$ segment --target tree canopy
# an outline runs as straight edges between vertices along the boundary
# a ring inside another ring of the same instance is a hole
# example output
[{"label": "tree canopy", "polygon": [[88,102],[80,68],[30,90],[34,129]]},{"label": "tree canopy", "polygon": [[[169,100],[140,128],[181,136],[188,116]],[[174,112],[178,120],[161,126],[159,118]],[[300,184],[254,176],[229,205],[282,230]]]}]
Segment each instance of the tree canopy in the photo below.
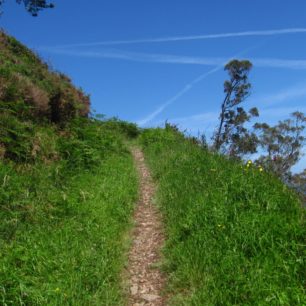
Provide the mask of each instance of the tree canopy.
[{"label": "tree canopy", "polygon": [[225,97],[221,106],[221,110],[219,118],[219,125],[213,137],[214,147],[217,151],[221,151],[233,156],[248,152],[254,153],[256,150],[255,135],[249,133],[247,129],[244,127],[244,123],[248,122],[253,116],[258,116],[258,111],[255,107],[247,112],[242,108],[238,106],[250,95],[251,84],[248,81],[248,75],[252,67],[252,63],[246,60],[241,61],[237,60],[231,60],[225,67],[225,71],[227,71],[229,75],[229,79],[224,82],[224,89]]},{"label": "tree canopy", "polygon": [[271,126],[266,123],[256,123],[254,127],[259,133],[259,145],[266,154],[262,154],[258,160],[258,163],[264,166],[268,170],[272,171],[285,181],[291,178],[291,168],[298,162],[302,155],[302,149],[306,140],[306,136],[303,134],[306,127],[306,116],[300,112],[295,112],[291,114],[291,118],[283,121],[279,121],[278,125]]},{"label": "tree canopy", "polygon": [[[54,6],[55,5],[51,3],[47,3],[49,2],[45,0],[17,0],[15,1],[19,4],[24,4],[25,8],[31,15],[35,17],[38,16],[38,12],[43,9],[49,8],[53,8]],[[6,1],[4,0],[0,0],[0,10],[2,9],[3,3]]]},{"label": "tree canopy", "polygon": [[[253,160],[259,167],[275,174],[284,182],[306,196],[306,169],[299,174],[293,174],[291,170],[297,163],[303,155],[303,147],[306,142],[306,115],[298,111],[291,114],[291,118],[279,122],[274,127],[266,123],[256,123],[251,129],[246,127],[245,124],[250,125],[251,119],[259,116],[258,108],[254,107],[247,111],[242,107],[242,104],[250,94],[251,86],[248,80],[248,76],[253,64],[246,60],[240,61],[235,59],[225,65],[225,70],[228,74],[228,78],[224,83],[224,92],[225,96],[221,106],[218,125],[212,138],[213,142],[211,149],[235,159],[244,159],[256,153],[260,156]],[[209,148],[204,134],[203,142],[205,147]]]}]

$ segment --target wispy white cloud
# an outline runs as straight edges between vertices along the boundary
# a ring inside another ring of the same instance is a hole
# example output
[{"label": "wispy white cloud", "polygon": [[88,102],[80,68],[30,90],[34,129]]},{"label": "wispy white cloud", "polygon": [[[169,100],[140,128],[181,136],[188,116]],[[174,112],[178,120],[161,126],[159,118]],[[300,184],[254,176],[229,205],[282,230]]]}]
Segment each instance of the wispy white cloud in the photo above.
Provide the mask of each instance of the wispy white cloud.
[{"label": "wispy white cloud", "polygon": [[210,66],[217,65],[224,62],[224,58],[204,57],[179,56],[175,55],[159,54],[152,54],[133,52],[129,52],[113,49],[105,49],[98,51],[83,51],[67,49],[56,48],[52,47],[53,48],[39,48],[36,50],[54,54],[70,56],[89,58],[102,58],[117,59],[133,61],[144,62],[162,63],[177,64],[189,64],[206,65]]},{"label": "wispy white cloud", "polygon": [[[306,113],[306,106],[287,106],[279,107],[280,102],[290,101],[293,99],[305,97],[306,99],[306,84],[300,84],[288,88],[280,92],[266,94],[260,99],[252,100],[252,103],[257,102],[263,102],[259,108],[260,116],[257,121],[272,123],[289,117],[291,113],[298,111]],[[177,124],[182,128],[194,133],[205,130],[208,134],[210,136],[218,122],[219,112],[217,111],[209,111],[211,112],[206,112],[183,117],[169,118],[167,120],[172,123]],[[159,120],[161,121],[154,122],[153,125],[162,125],[165,120]]]},{"label": "wispy white cloud", "polygon": [[306,83],[301,83],[272,94],[268,94],[253,98],[252,97],[251,103],[256,103],[257,105],[259,104],[265,107],[271,106],[279,104],[283,102],[290,101],[297,99],[304,98],[305,98],[306,101]]},{"label": "wispy white cloud", "polygon": [[195,35],[187,36],[178,36],[142,39],[126,40],[100,41],[89,43],[80,43],[65,45],[63,45],[57,46],[61,48],[79,47],[106,46],[115,45],[129,44],[150,43],[160,43],[182,41],[203,40],[212,39],[231,38],[236,37],[259,36],[270,36],[290,34],[306,33],[306,28],[285,28],[287,29],[265,30],[250,31],[236,32],[223,33],[213,34]]},{"label": "wispy white cloud", "polygon": [[291,106],[287,107],[279,107],[267,108],[260,110],[260,121],[265,122],[263,121],[267,121],[269,122],[273,120],[273,121],[277,121],[282,120],[289,117],[293,112],[298,111],[305,113],[306,111],[306,107],[296,107]]},{"label": "wispy white cloud", "polygon": [[306,69],[306,60],[302,59],[303,60],[297,59],[299,60],[293,59],[287,59],[267,58],[250,58],[249,60],[252,62],[255,67],[275,68],[279,68],[298,69]]},{"label": "wispy white cloud", "polygon": [[[208,71],[208,72],[203,74],[188,84],[180,91],[177,94],[160,106],[154,111],[142,119],[137,122],[140,126],[144,126],[153,120],[157,116],[164,111],[164,109],[172,104],[193,88],[193,86],[204,79],[208,76],[218,71],[223,68],[224,64],[217,66],[213,69]],[[267,106],[270,105],[296,98],[306,97],[306,84],[302,84],[297,86],[289,88],[283,91],[273,94],[264,96],[255,101],[258,103],[262,103]],[[187,120],[193,120],[198,117],[192,117]]]},{"label": "wispy white cloud", "polygon": [[201,113],[189,116],[181,117],[179,117],[171,119],[172,122],[182,124],[190,122],[201,121],[201,122],[205,121],[211,123],[216,123],[219,115],[218,112],[204,112],[206,113]]},{"label": "wispy white cloud", "polygon": [[[54,48],[39,48],[38,51],[44,51],[50,53],[62,55],[89,58],[96,58],[104,59],[102,58],[125,60],[130,61],[175,64],[184,64],[210,66],[222,65],[226,62],[227,58],[207,57],[182,56],[163,54],[152,54],[132,52],[127,52],[119,50],[109,49],[98,51],[88,51],[70,50]],[[266,58],[249,58],[255,67],[268,68],[300,69],[305,70],[306,68],[306,60],[302,59],[288,59]]]},{"label": "wispy white cloud", "polygon": [[[207,131],[207,127],[214,127],[218,124],[219,113],[217,112],[206,112],[188,116],[182,117],[178,117],[167,119],[168,122],[175,124],[177,124],[183,128],[185,128],[190,131],[194,131],[203,130],[203,126]],[[296,111],[305,112],[306,114],[306,107],[296,107],[288,106],[290,107],[272,108],[265,108],[260,110],[260,116],[257,121],[266,122],[271,122],[271,118],[275,121],[283,120],[285,118],[289,118],[290,114]],[[153,123],[155,125],[162,125],[166,120],[161,120]],[[210,128],[209,130],[211,131],[214,130]]]},{"label": "wispy white cloud", "polygon": [[[109,49],[98,51],[83,51],[72,49],[65,49],[57,47],[40,48],[39,50],[63,55],[93,58],[109,58],[133,61],[162,63],[183,64],[191,64],[198,65],[215,66],[214,68],[196,78],[184,86],[181,90],[151,113],[138,121],[138,124],[142,126],[150,122],[154,119],[168,107],[192,89],[196,84],[204,79],[208,76],[222,69],[224,66],[231,58],[217,58],[205,57],[183,56],[159,54],[152,54],[129,52],[119,50]],[[249,60],[251,60],[255,67],[261,67],[299,69],[306,69],[306,60],[292,60],[269,58],[270,59],[254,58]],[[230,33],[207,35],[204,37],[210,38],[260,35],[272,35],[294,33],[301,33],[306,32],[306,29],[282,29],[284,30],[268,31],[254,31],[234,33]],[[277,99],[285,99],[286,94],[289,95],[300,95],[305,93],[301,88],[300,92],[290,93],[283,92],[278,95],[271,98],[277,101]],[[178,38],[169,38],[174,40]],[[183,40],[187,40],[186,36]],[[240,56],[236,55],[235,58]]]},{"label": "wispy white cloud", "polygon": [[160,106],[154,111],[145,117],[137,121],[137,124],[141,126],[145,126],[146,124],[150,122],[158,115],[163,112],[165,108],[166,108],[172,104],[188,92],[198,83],[210,75],[218,71],[223,68],[224,64],[224,63],[221,65],[217,66],[214,68],[196,78],[186,85],[185,85],[183,89],[181,90],[175,95]]},{"label": "wispy white cloud", "polygon": [[[201,113],[189,116],[172,118],[168,119],[167,118],[167,122],[172,123],[176,125],[180,128],[184,130],[185,129],[189,132],[193,133],[194,134],[198,132],[202,133],[204,130],[207,134],[211,135],[214,130],[215,126],[217,125],[219,114],[218,112],[204,112],[206,113]],[[161,121],[154,122],[153,125],[156,126],[162,126],[165,122],[165,120],[159,120]]]}]

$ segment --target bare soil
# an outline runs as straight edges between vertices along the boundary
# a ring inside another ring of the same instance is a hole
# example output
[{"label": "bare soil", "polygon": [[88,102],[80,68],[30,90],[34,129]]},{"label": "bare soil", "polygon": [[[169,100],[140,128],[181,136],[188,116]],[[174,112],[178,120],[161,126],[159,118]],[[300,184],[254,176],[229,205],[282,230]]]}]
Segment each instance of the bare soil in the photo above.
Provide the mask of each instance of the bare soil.
[{"label": "bare soil", "polygon": [[140,181],[140,191],[139,200],[134,214],[135,226],[132,235],[132,245],[129,254],[128,272],[130,289],[129,298],[129,305],[132,306],[159,306],[166,305],[165,300],[161,293],[165,283],[165,277],[158,268],[160,260],[160,251],[164,241],[163,227],[160,214],[156,206],[152,203],[155,191],[155,187],[151,177],[150,172],[145,163],[143,154],[141,150],[133,147],[132,152],[139,173]]}]

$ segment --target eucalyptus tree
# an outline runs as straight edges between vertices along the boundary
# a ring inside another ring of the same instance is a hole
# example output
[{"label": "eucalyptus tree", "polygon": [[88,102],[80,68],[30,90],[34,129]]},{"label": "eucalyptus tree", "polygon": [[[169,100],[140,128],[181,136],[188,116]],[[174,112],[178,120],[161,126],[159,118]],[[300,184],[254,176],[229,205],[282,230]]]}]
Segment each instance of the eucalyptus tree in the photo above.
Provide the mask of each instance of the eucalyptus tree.
[{"label": "eucalyptus tree", "polygon": [[213,136],[213,146],[215,150],[236,157],[248,153],[256,153],[257,141],[256,135],[245,128],[244,124],[249,121],[253,116],[258,116],[258,111],[256,107],[246,112],[241,105],[241,104],[250,94],[251,85],[248,80],[248,75],[252,67],[251,61],[245,60],[240,61],[235,59],[226,64],[225,69],[229,75],[229,79],[224,82],[224,90],[225,96],[221,106],[221,111],[219,117],[219,122],[216,130]]}]

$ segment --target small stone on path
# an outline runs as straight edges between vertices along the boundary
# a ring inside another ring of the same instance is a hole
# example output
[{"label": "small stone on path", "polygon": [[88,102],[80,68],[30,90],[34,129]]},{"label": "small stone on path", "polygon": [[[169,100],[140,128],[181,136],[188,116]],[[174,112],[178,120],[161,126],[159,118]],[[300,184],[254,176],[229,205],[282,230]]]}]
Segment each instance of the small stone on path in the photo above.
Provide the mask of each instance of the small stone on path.
[{"label": "small stone on path", "polygon": [[137,284],[134,284],[130,289],[132,295],[136,295],[138,292],[138,288]]},{"label": "small stone on path", "polygon": [[144,294],[143,293],[142,298],[148,302],[151,302],[156,300],[160,298],[159,297],[158,295],[150,294]]}]

